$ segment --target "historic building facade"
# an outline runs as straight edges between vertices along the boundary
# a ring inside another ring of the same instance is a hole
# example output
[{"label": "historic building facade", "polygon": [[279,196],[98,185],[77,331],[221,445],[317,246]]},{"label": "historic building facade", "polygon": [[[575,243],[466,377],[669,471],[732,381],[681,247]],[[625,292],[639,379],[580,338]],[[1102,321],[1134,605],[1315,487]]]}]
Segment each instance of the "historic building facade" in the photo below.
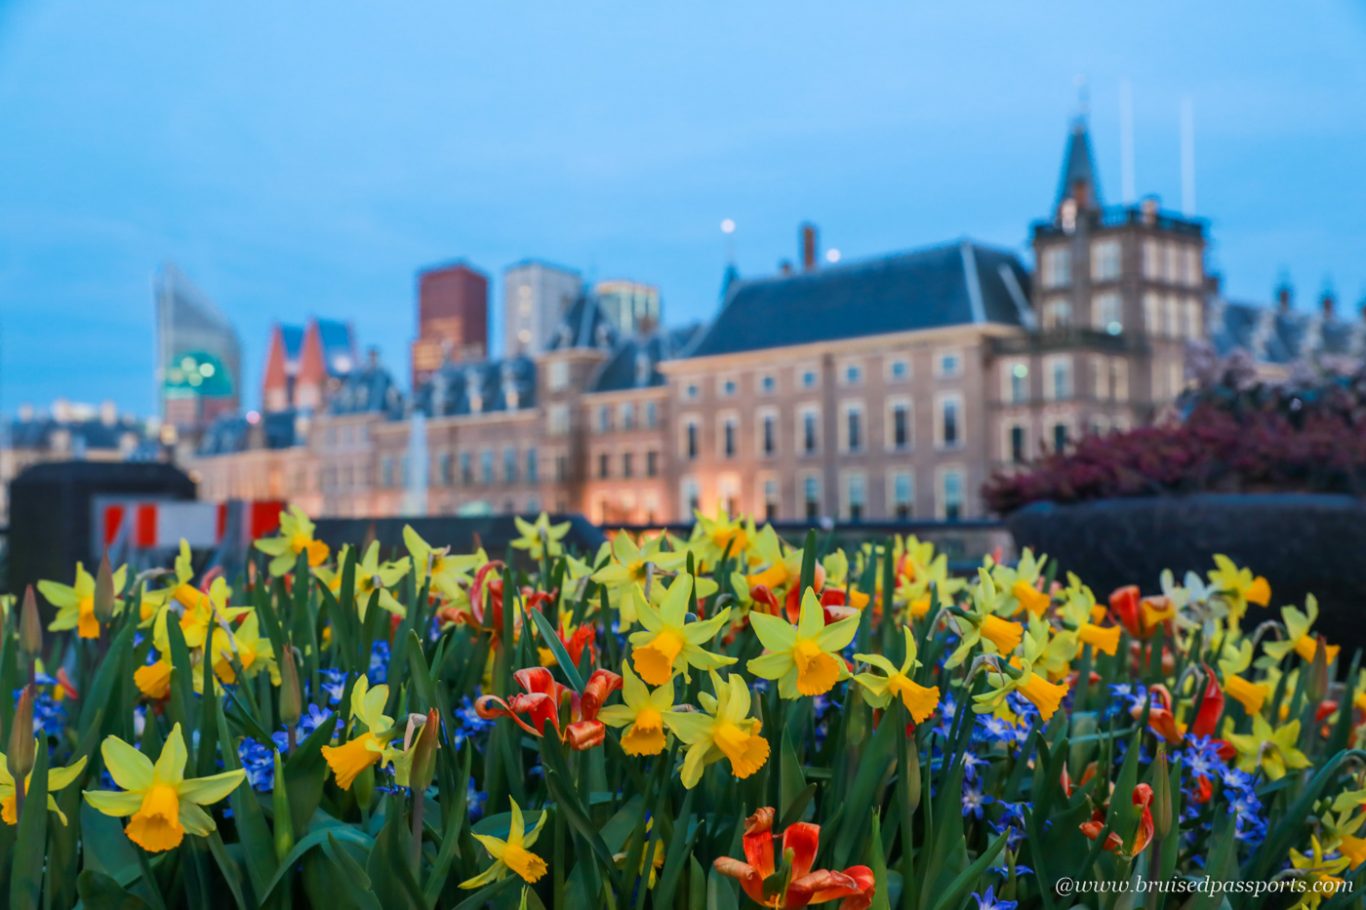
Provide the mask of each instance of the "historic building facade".
[{"label": "historic building facade", "polygon": [[290,498],[317,515],[370,515],[577,511],[600,523],[650,524],[721,511],[790,520],[964,519],[983,515],[979,488],[994,470],[1009,470],[1088,433],[1123,429],[1157,419],[1185,386],[1185,352],[1191,343],[1208,342],[1221,352],[1244,348],[1271,374],[1303,356],[1366,354],[1366,321],[1336,314],[1330,299],[1317,313],[1229,302],[1207,270],[1205,222],[1162,212],[1154,199],[1130,206],[1104,206],[1086,126],[1080,120],[1069,133],[1054,211],[1031,227],[1034,274],[1014,253],[965,239],[907,253],[821,266],[811,230],[803,234],[802,269],[748,280],[729,275],[720,310],[710,325],[666,330],[650,323],[623,327],[589,292],[526,312],[555,312],[559,323],[518,341],[501,360],[466,362],[448,356],[406,394],[376,361],[348,373],[322,409],[266,415],[270,422],[207,447],[190,462],[206,498]]}]

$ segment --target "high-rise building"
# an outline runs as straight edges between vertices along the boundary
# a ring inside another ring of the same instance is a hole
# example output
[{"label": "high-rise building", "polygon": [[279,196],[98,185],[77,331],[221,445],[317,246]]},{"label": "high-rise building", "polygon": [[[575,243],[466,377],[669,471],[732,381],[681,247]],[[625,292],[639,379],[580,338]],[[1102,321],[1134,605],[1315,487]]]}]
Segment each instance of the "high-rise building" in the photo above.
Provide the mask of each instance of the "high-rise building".
[{"label": "high-rise building", "polygon": [[462,262],[425,270],[418,275],[418,335],[412,346],[412,381],[415,386],[426,380],[446,361],[480,361],[488,355],[488,279],[483,273]]},{"label": "high-rise building", "polygon": [[236,330],[218,308],[173,265],[168,264],[159,271],[154,280],[154,293],[157,318],[157,356],[156,373],[164,432],[180,437],[195,437],[217,416],[235,411],[240,406],[241,346]]},{"label": "high-rise building", "polygon": [[609,322],[621,335],[628,336],[652,330],[663,322],[659,287],[639,282],[619,279],[599,282],[593,290],[599,306]]},{"label": "high-rise building", "polygon": [[555,332],[570,308],[583,294],[583,279],[578,272],[534,260],[526,260],[508,267],[504,272],[503,345],[504,357],[537,356],[547,349]]}]

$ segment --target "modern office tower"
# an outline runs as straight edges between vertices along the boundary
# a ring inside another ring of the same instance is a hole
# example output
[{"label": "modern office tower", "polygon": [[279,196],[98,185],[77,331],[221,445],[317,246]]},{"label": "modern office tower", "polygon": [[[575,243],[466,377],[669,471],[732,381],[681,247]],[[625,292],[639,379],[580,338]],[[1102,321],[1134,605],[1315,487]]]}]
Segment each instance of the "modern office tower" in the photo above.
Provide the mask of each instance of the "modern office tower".
[{"label": "modern office tower", "polygon": [[240,407],[241,345],[235,328],[216,306],[173,265],[168,264],[159,271],[154,280],[154,294],[157,318],[157,354],[156,373],[164,432],[174,437],[195,436],[217,416],[235,411]]},{"label": "modern office tower", "polygon": [[503,352],[505,357],[538,355],[546,350],[553,336],[570,308],[583,294],[583,278],[578,272],[535,260],[524,260],[507,268],[504,273],[503,338]]},{"label": "modern office tower", "polygon": [[488,278],[467,264],[459,263],[423,270],[418,277],[418,334],[412,345],[412,380],[414,387],[424,381],[446,361],[481,361],[488,354]]}]

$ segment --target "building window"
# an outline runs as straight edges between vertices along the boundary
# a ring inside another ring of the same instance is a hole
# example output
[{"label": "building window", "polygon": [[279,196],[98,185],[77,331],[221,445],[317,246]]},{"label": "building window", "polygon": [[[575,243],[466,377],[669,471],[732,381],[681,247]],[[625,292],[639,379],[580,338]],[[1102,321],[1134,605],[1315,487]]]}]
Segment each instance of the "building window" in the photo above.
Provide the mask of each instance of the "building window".
[{"label": "building window", "polygon": [[736,439],[737,423],[735,417],[724,417],[722,421],[722,430],[721,434],[722,444],[722,455],[726,458],[733,458],[736,454]]},{"label": "building window", "polygon": [[551,391],[557,391],[566,387],[569,383],[569,366],[567,361],[555,360],[550,363],[548,371],[548,386]]},{"label": "building window", "polygon": [[937,441],[940,448],[955,448],[962,444],[961,425],[962,400],[956,396],[941,396],[937,401],[939,414],[938,427],[939,437]]},{"label": "building window", "polygon": [[1052,434],[1053,438],[1053,447],[1056,452],[1061,452],[1065,450],[1068,443],[1069,429],[1067,423],[1059,422],[1054,425]]},{"label": "building window", "polygon": [[736,394],[737,385],[734,379],[726,379],[720,383],[721,397],[732,397]]},{"label": "building window", "polygon": [[1160,247],[1156,240],[1150,238],[1143,241],[1142,252],[1142,271],[1145,278],[1153,280],[1160,278],[1161,262]]},{"label": "building window", "polygon": [[690,419],[685,423],[683,444],[685,458],[689,460],[693,460],[697,458],[699,449],[698,426],[695,420]]},{"label": "building window", "polygon": [[604,452],[598,454],[598,478],[605,479],[610,476],[610,457],[608,453]]},{"label": "building window", "polygon": [[961,471],[957,469],[948,469],[941,474],[941,494],[942,516],[945,520],[952,521],[959,520],[963,515],[964,479]]},{"label": "building window", "polygon": [[807,520],[819,519],[821,510],[820,497],[820,479],[814,475],[809,475],[804,478],[803,483],[804,512]]},{"label": "building window", "polygon": [[517,468],[518,464],[517,451],[514,447],[506,447],[504,450],[503,466],[504,482],[509,485],[517,483]]},{"label": "building window", "polygon": [[801,435],[800,440],[802,453],[809,455],[816,453],[818,449],[818,414],[813,410],[802,411],[801,420]]},{"label": "building window", "polygon": [[554,468],[555,480],[562,483],[568,480],[568,464],[567,457],[562,454],[557,454],[554,459]]},{"label": "building window", "polygon": [[439,471],[440,483],[444,486],[452,486],[454,479],[454,466],[452,453],[448,451],[441,453],[439,460]]},{"label": "building window", "polygon": [[844,366],[844,382],[846,385],[853,386],[859,385],[862,381],[862,369],[860,365],[851,363]]},{"label": "building window", "polygon": [[1121,251],[1119,239],[1109,238],[1096,241],[1092,247],[1092,278],[1097,282],[1118,280],[1121,273]]},{"label": "building window", "polygon": [[860,522],[864,517],[866,505],[866,479],[863,473],[852,473],[845,476],[845,518],[852,522]]},{"label": "building window", "polygon": [[688,383],[684,388],[683,392],[684,396],[687,400],[695,400],[698,398],[699,390],[697,383]]},{"label": "building window", "polygon": [[681,485],[681,497],[682,510],[685,515],[692,516],[699,510],[700,504],[698,483],[690,478],[684,480]]},{"label": "building window", "polygon": [[1112,396],[1115,400],[1123,402],[1129,399],[1129,365],[1126,359],[1117,358],[1110,361],[1110,387]]},{"label": "building window", "polygon": [[459,459],[461,484],[465,486],[471,486],[473,483],[473,477],[472,458],[469,452],[460,452]]},{"label": "building window", "polygon": [[899,520],[909,520],[913,514],[913,486],[912,475],[908,472],[898,472],[892,475],[892,484],[891,497],[894,517]]},{"label": "building window", "polygon": [[888,366],[888,376],[891,381],[902,381],[908,378],[909,374],[909,365],[907,361],[899,358],[891,361]]},{"label": "building window", "polygon": [[392,457],[387,456],[382,459],[381,468],[381,486],[386,487],[391,487],[395,485],[395,468],[394,461]]},{"label": "building window", "polygon": [[622,474],[623,478],[631,478],[633,475],[633,452],[625,452],[622,456]]},{"label": "building window", "polygon": [[618,408],[618,414],[620,423],[623,430],[629,431],[635,429],[635,408],[634,403],[628,402],[622,402]]},{"label": "building window", "polygon": [[1052,288],[1060,288],[1069,286],[1071,282],[1071,263],[1070,250],[1064,246],[1057,246],[1045,251],[1043,257],[1043,282],[1045,287]]},{"label": "building window", "polygon": [[598,428],[599,432],[609,432],[612,428],[611,410],[609,406],[605,405],[598,406]]},{"label": "building window", "polygon": [[774,376],[770,374],[766,374],[761,377],[760,384],[761,391],[766,394],[772,394],[776,388],[776,381]]},{"label": "building window", "polygon": [[531,446],[526,453],[526,479],[529,484],[535,484],[539,482],[539,470],[537,449]]},{"label": "building window", "polygon": [[1006,398],[1009,403],[1017,404],[1026,402],[1028,398],[1028,383],[1029,369],[1026,363],[1018,361],[1006,365],[1005,375],[1006,389]]},{"label": "building window", "polygon": [[1054,400],[1069,400],[1073,395],[1072,370],[1072,361],[1070,356],[1062,355],[1050,358],[1048,367],[1049,389],[1049,397]]},{"label": "building window", "polygon": [[938,355],[936,362],[936,373],[941,378],[954,378],[960,375],[962,366],[960,353],[952,352],[943,352]]},{"label": "building window", "polygon": [[1106,292],[1096,296],[1094,302],[1095,328],[1110,335],[1120,335],[1123,331],[1122,299],[1117,292]]},{"label": "building window", "polygon": [[658,421],[657,406],[655,402],[651,401],[646,403],[645,410],[645,428],[652,429],[656,428]]},{"label": "building window", "polygon": [[776,415],[766,412],[761,419],[761,451],[764,456],[772,456],[776,451]]},{"label": "building window", "polygon": [[801,372],[801,384],[803,388],[814,388],[817,384],[817,373],[813,370],[807,369]]},{"label": "building window", "polygon": [[778,510],[779,491],[777,479],[772,478],[766,478],[763,483],[763,509],[765,520],[771,522],[778,519]]},{"label": "building window", "polygon": [[570,417],[568,406],[562,402],[550,406],[548,413],[548,428],[550,435],[565,435],[569,430]]},{"label": "building window", "polygon": [[485,486],[491,486],[494,481],[494,452],[490,449],[485,449],[481,451],[480,473],[481,483]]},{"label": "building window", "polygon": [[851,453],[857,453],[861,451],[863,446],[862,429],[862,407],[858,405],[847,405],[845,416],[845,451]]},{"label": "building window", "polygon": [[911,432],[910,407],[907,402],[899,401],[889,405],[889,416],[890,448],[896,451],[903,451],[909,448],[911,444]]},{"label": "building window", "polygon": [[658,452],[651,450],[646,452],[646,476],[652,478],[658,475]]},{"label": "building window", "polygon": [[1014,425],[1009,428],[1009,453],[1010,461],[1015,464],[1023,464],[1026,460],[1026,450],[1027,446],[1026,431],[1022,425]]},{"label": "building window", "polygon": [[1180,334],[1181,328],[1180,301],[1175,295],[1165,297],[1163,334],[1170,336],[1176,336]]},{"label": "building window", "polygon": [[1044,329],[1065,329],[1071,326],[1072,314],[1070,302],[1064,299],[1056,299],[1045,302],[1042,321]]}]

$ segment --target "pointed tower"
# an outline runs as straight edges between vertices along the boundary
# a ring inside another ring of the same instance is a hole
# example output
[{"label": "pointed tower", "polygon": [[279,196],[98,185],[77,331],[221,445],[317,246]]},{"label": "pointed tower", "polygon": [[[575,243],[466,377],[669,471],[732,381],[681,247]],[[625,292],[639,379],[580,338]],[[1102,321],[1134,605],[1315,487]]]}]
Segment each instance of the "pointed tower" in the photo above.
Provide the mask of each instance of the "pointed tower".
[{"label": "pointed tower", "polygon": [[1076,213],[1099,211],[1102,207],[1099,180],[1091,143],[1087,121],[1085,115],[1078,115],[1073,122],[1065,149],[1060,181],[1054,209],[1056,217],[1061,217],[1066,205],[1070,200]]}]

